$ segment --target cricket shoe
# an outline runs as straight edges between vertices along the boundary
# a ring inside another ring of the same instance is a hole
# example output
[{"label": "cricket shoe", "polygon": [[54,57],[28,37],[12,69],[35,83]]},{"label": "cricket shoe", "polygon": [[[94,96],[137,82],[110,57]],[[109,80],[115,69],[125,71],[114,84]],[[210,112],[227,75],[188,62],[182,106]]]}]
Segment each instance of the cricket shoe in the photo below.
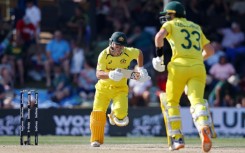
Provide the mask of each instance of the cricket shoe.
[{"label": "cricket shoe", "polygon": [[91,146],[94,147],[100,147],[100,143],[97,141],[95,141],[91,143]]},{"label": "cricket shoe", "polygon": [[115,123],[113,119],[114,115],[112,111],[111,113],[107,115],[109,119],[109,121],[111,125],[115,125]]},{"label": "cricket shoe", "polygon": [[173,137],[172,142],[172,144],[169,148],[169,150],[174,151],[172,150],[177,150],[181,149],[185,147],[185,144],[182,138],[180,138],[177,140],[176,141]]},{"label": "cricket shoe", "polygon": [[202,143],[202,149],[204,153],[205,151],[205,153],[210,151],[211,147],[212,147],[211,134],[210,128],[207,126],[205,126],[201,128],[200,132],[200,136]]}]

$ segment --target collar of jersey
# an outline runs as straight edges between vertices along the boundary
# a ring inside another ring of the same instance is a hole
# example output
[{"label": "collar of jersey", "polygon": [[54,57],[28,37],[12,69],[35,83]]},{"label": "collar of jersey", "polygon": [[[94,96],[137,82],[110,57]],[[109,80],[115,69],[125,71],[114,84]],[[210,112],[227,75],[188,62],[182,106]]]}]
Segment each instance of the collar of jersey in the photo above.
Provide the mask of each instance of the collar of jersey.
[{"label": "collar of jersey", "polygon": [[[109,48],[108,46],[106,53],[108,54],[106,55],[111,55],[112,56],[110,53]],[[124,54],[125,50],[125,46],[122,52],[119,56],[122,56],[120,55]],[[118,57],[117,55],[116,57]]]},{"label": "collar of jersey", "polygon": [[172,20],[186,20],[186,18],[175,18]]}]

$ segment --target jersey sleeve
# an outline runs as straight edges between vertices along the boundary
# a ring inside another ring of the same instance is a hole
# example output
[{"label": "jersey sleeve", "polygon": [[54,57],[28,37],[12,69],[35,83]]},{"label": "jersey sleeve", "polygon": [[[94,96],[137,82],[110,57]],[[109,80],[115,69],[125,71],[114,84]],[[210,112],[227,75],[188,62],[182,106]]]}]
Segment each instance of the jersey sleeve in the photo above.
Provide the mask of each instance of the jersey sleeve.
[{"label": "jersey sleeve", "polygon": [[97,68],[95,69],[100,70],[104,70],[102,71],[106,70],[106,62],[105,61],[106,59],[104,51],[102,51],[99,55],[97,64]]},{"label": "jersey sleeve", "polygon": [[171,26],[170,22],[165,22],[162,26],[160,30],[165,29],[168,33],[168,35],[171,34]]},{"label": "jersey sleeve", "polygon": [[127,48],[127,52],[126,53],[131,55],[128,55],[132,58],[130,59],[137,59],[139,55],[140,51],[139,49],[135,48]]}]

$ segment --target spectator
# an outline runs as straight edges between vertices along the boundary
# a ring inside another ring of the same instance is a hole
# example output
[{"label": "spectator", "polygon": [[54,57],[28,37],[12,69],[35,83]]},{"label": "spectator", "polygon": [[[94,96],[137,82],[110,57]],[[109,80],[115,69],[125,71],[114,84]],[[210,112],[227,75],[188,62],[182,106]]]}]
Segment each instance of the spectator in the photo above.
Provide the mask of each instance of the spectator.
[{"label": "spectator", "polygon": [[66,75],[69,76],[69,61],[70,51],[70,47],[68,42],[62,38],[62,32],[58,30],[56,30],[54,34],[54,39],[53,39],[47,44],[46,49],[46,53],[47,59],[44,64],[45,68],[46,76],[46,85],[49,86],[51,85],[51,74],[52,68],[54,64],[61,64],[64,69]]},{"label": "spectator", "polygon": [[22,85],[24,84],[24,80],[22,76],[25,75],[25,69],[27,70],[31,69],[31,66],[30,61],[32,54],[34,54],[36,53],[36,49],[32,47],[36,47],[36,43],[38,42],[38,38],[35,27],[34,26],[30,21],[30,18],[26,16],[24,16],[23,19],[22,19],[17,22],[16,29],[16,41],[17,47],[21,47],[21,54],[20,58],[22,58],[23,62],[23,64],[22,65],[21,60],[17,61],[20,63],[18,63],[20,75],[21,82],[19,83]]},{"label": "spectator", "polygon": [[245,75],[242,75],[240,78],[240,80],[238,84],[239,90],[240,88],[241,95],[245,95]]},{"label": "spectator", "polygon": [[1,58],[0,70],[0,74],[2,82],[2,86],[3,84],[4,88],[9,89],[14,87],[14,74],[13,70],[11,66],[11,62],[10,64],[9,59],[7,55],[3,55],[2,60]]},{"label": "spectator", "polygon": [[232,64],[227,62],[227,58],[225,56],[221,56],[219,60],[219,63],[213,65],[210,70],[209,72],[210,74],[213,78],[214,79],[220,81],[226,81],[230,76],[236,74],[235,69]]},{"label": "spectator", "polygon": [[84,63],[84,69],[80,72],[78,80],[78,91],[81,98],[86,101],[92,101],[94,96],[95,90],[95,85],[97,81],[96,72],[95,68],[93,67],[91,62],[89,61],[88,61]]},{"label": "spectator", "polygon": [[206,66],[207,70],[208,71],[213,65],[218,63],[221,56],[225,56],[225,53],[222,49],[222,47],[220,43],[216,41],[214,41],[211,43],[214,48],[214,52],[213,56],[212,56],[205,61]]},{"label": "spectator", "polygon": [[5,95],[5,91],[3,83],[3,80],[1,76],[0,78],[0,108],[4,108],[5,106],[4,105]]},{"label": "spectator", "polygon": [[14,96],[13,92],[14,88],[14,80],[12,72],[12,70],[9,64],[8,64],[3,60],[7,60],[6,57],[8,56],[4,56],[2,60],[2,64],[0,66],[0,106],[1,104],[4,109],[13,108],[12,101],[12,100]]},{"label": "spectator", "polygon": [[245,1],[243,0],[236,0],[231,7],[231,10],[235,12],[236,13],[241,14],[239,15],[244,15],[245,13],[245,8],[244,10],[245,6]]},{"label": "spectator", "polygon": [[213,65],[210,70],[210,74],[213,78],[213,83],[212,81],[211,89],[213,86],[213,89],[210,94],[209,97],[209,101],[211,106],[220,106],[233,105],[233,100],[231,96],[234,90],[233,86],[228,82],[228,78],[229,78],[236,73],[235,70],[235,69],[232,64],[228,63],[226,58],[225,56],[221,56],[219,60],[219,63]]},{"label": "spectator", "polygon": [[97,26],[96,29],[97,33],[101,35],[103,31],[108,28],[108,24],[110,24],[106,21],[108,20],[106,19],[110,11],[110,1],[108,0],[104,0],[106,1],[97,1],[96,6],[96,19],[97,23],[100,23],[100,26]]},{"label": "spectator", "polygon": [[224,98],[223,102],[225,107],[234,107],[235,105],[235,99],[233,98],[234,94],[226,93],[224,97]]},{"label": "spectator", "polygon": [[22,47],[23,53],[28,54],[28,50],[31,45],[35,43],[36,40],[37,42],[37,36],[35,27],[31,22],[29,17],[28,16],[24,16],[22,19],[17,22],[16,29],[16,43],[22,45]]},{"label": "spectator", "polygon": [[[121,31],[126,33],[124,34],[128,34],[128,31],[130,26],[129,21],[131,17],[130,11],[127,4],[127,1],[121,0],[117,1],[116,0],[114,4],[111,8],[109,13],[106,19],[108,23],[107,22],[107,27],[111,27],[109,26],[114,25],[109,29],[108,29],[110,34],[113,31]],[[127,24],[124,24],[125,23]]]},{"label": "spectator", "polygon": [[41,81],[44,76],[44,67],[46,59],[45,54],[44,52],[40,51],[39,50],[36,54],[31,57],[31,60],[32,68],[28,70],[28,74],[33,80],[37,81]]},{"label": "spectator", "polygon": [[194,22],[198,24],[202,24],[204,16],[204,13],[202,9],[203,9],[202,6],[200,8],[200,2],[199,4],[198,0],[189,0],[185,3],[187,4],[186,10],[187,14],[187,19],[189,19],[189,20]]},{"label": "spectator", "polygon": [[240,46],[241,44],[244,40],[244,33],[242,32],[239,24],[235,22],[232,23],[230,28],[226,28],[218,29],[218,33],[219,33],[223,36],[222,41],[222,47],[226,48],[224,49],[230,48],[234,48]]},{"label": "spectator", "polygon": [[245,75],[245,59],[244,61],[245,57],[245,46],[241,46],[241,47],[236,48],[232,50],[233,49],[229,49],[229,52],[233,51],[235,52],[235,56],[234,61],[236,61],[232,63],[234,63],[233,65],[235,66],[236,70],[240,76],[241,76]]},{"label": "spectator", "polygon": [[245,97],[242,98],[241,107],[245,108]]},{"label": "spectator", "polygon": [[211,5],[209,7],[207,11],[207,15],[209,16],[216,15],[225,15],[223,14],[228,15],[229,13],[229,8],[225,0],[213,0]]},{"label": "spectator", "polygon": [[245,98],[244,95],[241,99],[241,102],[236,105],[237,108],[245,108]]},{"label": "spectator", "polygon": [[79,47],[79,43],[77,41],[73,40],[71,42],[72,55],[71,62],[71,70],[70,70],[73,77],[73,82],[77,83],[77,78],[82,69],[84,63],[85,57],[83,48]]},{"label": "spectator", "polygon": [[40,32],[40,28],[41,16],[41,12],[39,8],[35,5],[34,4],[34,0],[27,0],[26,3],[26,7],[25,16],[27,16],[30,20],[30,21],[35,27],[38,35]]},{"label": "spectator", "polygon": [[[130,1],[128,2],[129,4],[127,5],[137,5],[133,7],[130,13],[134,22],[143,27],[145,27],[145,29],[150,30],[147,32],[150,32],[152,34],[153,38],[156,32],[156,25],[159,25],[159,21],[157,15],[159,10],[158,9],[159,5],[157,1],[134,1]],[[138,3],[136,4],[131,4],[133,3]]]},{"label": "spectator", "polygon": [[14,97],[13,88],[9,88],[9,86],[6,86],[2,77],[1,76],[0,74],[0,110],[1,108],[6,109],[10,109],[14,108],[12,101],[13,97]]},{"label": "spectator", "polygon": [[62,100],[63,100],[71,95],[71,89],[70,82],[68,78],[64,73],[61,65],[56,63],[55,65],[54,63],[54,78],[52,80],[51,88],[49,90],[52,94],[51,98],[52,100],[53,101],[61,104]]},{"label": "spectator", "polygon": [[130,30],[130,23],[126,21],[122,21],[118,19],[114,19],[113,24],[114,31],[122,31],[126,34],[128,34]]},{"label": "spectator", "polygon": [[222,43],[223,45],[226,49],[226,54],[235,67],[236,67],[237,71],[240,71],[240,73],[244,73],[245,71],[244,67],[245,63],[243,59],[243,58],[245,55],[245,48],[244,44],[245,38],[244,33],[241,29],[239,24],[235,22],[233,22],[230,29],[229,28],[221,30],[221,31],[223,35],[223,39]]},{"label": "spectator", "polygon": [[153,47],[153,39],[151,35],[147,32],[141,29],[143,28],[138,25],[136,25],[133,30],[133,32],[132,36],[128,38],[128,42],[135,47],[140,49],[145,56],[144,57],[144,63],[146,64],[152,61],[149,60],[153,57],[153,51],[152,53]]},{"label": "spectator", "polygon": [[75,8],[75,12],[74,17],[73,15],[67,23],[67,26],[69,30],[70,35],[74,35],[76,36],[76,40],[77,42],[81,42],[84,35],[86,31],[86,27],[88,23],[88,18],[85,14],[80,6],[78,6]]},{"label": "spectator", "polygon": [[3,90],[1,86],[0,89],[0,97],[4,98],[3,99],[3,108],[6,109],[12,109],[14,108],[14,104],[12,103],[14,96],[14,88],[9,86],[4,86],[4,88]]},{"label": "spectator", "polygon": [[214,106],[216,107],[223,106],[227,107],[232,106],[232,107],[235,106],[234,98],[235,92],[235,91],[232,85],[227,81],[219,81],[210,93],[208,99],[209,97],[209,103],[211,107]]},{"label": "spectator", "polygon": [[8,32],[9,34],[12,30],[11,29],[11,25],[8,23],[1,20],[0,21],[0,42],[4,41],[6,38],[7,36],[8,38]]},{"label": "spectator", "polygon": [[[24,56],[21,44],[15,40],[12,39],[12,42],[10,39],[10,42],[5,50],[5,55],[3,56],[6,56],[8,62],[11,66],[12,71],[13,73],[13,78],[11,79],[17,80],[14,78],[18,76],[20,80],[19,79],[20,85],[23,85],[25,81],[24,78],[24,65],[23,60]],[[16,71],[16,67],[17,65],[17,70],[19,71]]]}]

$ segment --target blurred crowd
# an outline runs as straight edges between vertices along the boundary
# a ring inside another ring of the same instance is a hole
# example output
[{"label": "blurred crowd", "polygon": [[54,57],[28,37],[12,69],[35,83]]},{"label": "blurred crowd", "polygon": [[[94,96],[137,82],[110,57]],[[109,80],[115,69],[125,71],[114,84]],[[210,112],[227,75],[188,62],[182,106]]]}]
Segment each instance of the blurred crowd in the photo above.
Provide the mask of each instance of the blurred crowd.
[{"label": "blurred crowd", "polygon": [[[48,5],[40,7],[40,2],[37,0],[18,0],[15,7],[10,9],[10,19],[5,21],[1,15],[0,20],[0,91],[0,107],[5,108],[13,108],[14,99],[18,96],[16,89],[27,88],[30,86],[36,89],[45,89],[48,101],[58,104],[62,108],[67,101],[77,101],[72,107],[91,107],[95,90],[94,86],[97,81],[96,74],[97,55],[108,46],[108,39],[114,31],[123,31],[128,37],[128,46],[135,47],[141,49],[144,55],[145,67],[149,72],[153,79],[144,83],[139,83],[133,80],[129,80],[130,93],[129,100],[130,107],[145,106],[155,106],[159,105],[158,93],[165,90],[167,77],[167,72],[161,73],[154,71],[151,64],[151,60],[155,53],[154,42],[154,37],[161,25],[158,19],[158,14],[163,8],[165,1],[159,0],[153,0],[149,1],[143,0],[96,0],[92,1],[80,0],[73,1],[59,0],[53,0],[56,5]],[[185,5],[188,19],[200,25],[215,49],[215,54],[205,62],[207,73],[207,86],[205,92],[205,98],[208,99],[210,106],[215,107],[245,107],[245,40],[244,35],[245,19],[245,2],[242,0],[184,0],[180,1]],[[165,59],[166,65],[171,57],[171,48],[165,40]],[[190,103],[183,92],[181,103],[182,106],[188,106]],[[133,63],[131,69],[134,69]]]}]

